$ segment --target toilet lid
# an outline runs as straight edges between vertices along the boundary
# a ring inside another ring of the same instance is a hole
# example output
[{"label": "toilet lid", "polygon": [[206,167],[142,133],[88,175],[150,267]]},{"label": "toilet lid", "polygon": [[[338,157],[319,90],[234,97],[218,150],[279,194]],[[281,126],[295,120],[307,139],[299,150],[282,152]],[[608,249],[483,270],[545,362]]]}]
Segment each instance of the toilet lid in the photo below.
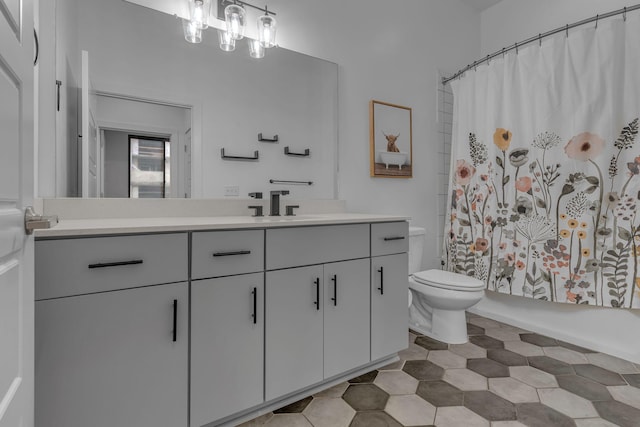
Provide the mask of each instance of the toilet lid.
[{"label": "toilet lid", "polygon": [[472,277],[447,271],[432,269],[415,273],[412,275],[415,281],[423,284],[440,288],[464,291],[474,291],[486,288],[485,285],[482,281]]}]

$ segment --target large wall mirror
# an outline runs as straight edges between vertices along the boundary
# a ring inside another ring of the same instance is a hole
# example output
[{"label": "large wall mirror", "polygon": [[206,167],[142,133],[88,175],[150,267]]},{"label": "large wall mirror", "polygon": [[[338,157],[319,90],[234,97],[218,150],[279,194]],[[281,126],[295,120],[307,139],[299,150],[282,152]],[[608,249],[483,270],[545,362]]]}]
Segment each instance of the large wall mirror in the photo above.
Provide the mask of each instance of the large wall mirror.
[{"label": "large wall mirror", "polygon": [[[43,48],[40,66],[40,132],[55,135],[55,142],[40,137],[39,156],[39,197],[191,197],[214,198],[233,196],[246,197],[249,192],[288,189],[295,198],[336,198],[337,117],[337,64],[281,48],[270,48],[263,60],[249,57],[248,44],[239,42],[234,52],[224,52],[218,48],[217,30],[211,28],[205,31],[203,43],[189,44],[184,39],[181,20],[171,15],[120,0],[53,0],[40,3],[40,16],[56,16],[55,20],[40,23]],[[295,181],[301,184],[278,184],[277,181]],[[267,142],[277,134],[277,142]]]}]

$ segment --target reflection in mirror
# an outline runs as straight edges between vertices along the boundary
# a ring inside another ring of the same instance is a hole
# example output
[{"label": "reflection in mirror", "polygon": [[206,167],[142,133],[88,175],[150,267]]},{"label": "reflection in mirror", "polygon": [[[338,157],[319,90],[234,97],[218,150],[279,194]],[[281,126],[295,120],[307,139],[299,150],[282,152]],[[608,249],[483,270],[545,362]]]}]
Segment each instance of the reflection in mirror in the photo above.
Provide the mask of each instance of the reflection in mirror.
[{"label": "reflection in mirror", "polygon": [[[169,136],[171,182],[164,194],[168,197],[224,197],[226,188],[237,188],[240,197],[247,197],[248,192],[289,189],[293,198],[336,198],[337,110],[337,64],[280,48],[269,49],[263,59],[250,58],[246,36],[231,54],[218,48],[217,30],[211,28],[204,31],[202,44],[189,44],[184,38],[181,20],[166,14],[123,1],[87,0],[58,0],[44,3],[43,9],[55,7],[56,22],[51,30],[55,36],[55,78],[62,81],[61,111],[51,113],[44,108],[40,115],[55,114],[56,147],[40,146],[40,197],[63,197],[81,194],[82,171],[79,167],[84,141],[80,142],[74,137],[83,131],[72,129],[83,106],[74,103],[74,88],[82,87],[80,51],[87,51],[91,61],[89,76],[98,100],[94,118],[100,150],[98,157],[98,196],[123,195],[122,189],[112,192],[109,185],[113,181],[126,182],[128,195],[130,183],[122,167],[128,156],[115,161],[121,163],[117,173],[110,170],[113,152],[108,132],[117,131],[132,135],[164,138]],[[221,149],[231,156],[249,156],[259,150],[259,161],[234,161],[221,158]],[[312,181],[313,185],[290,186],[271,184],[269,180]],[[288,156],[283,153],[286,146],[293,152],[312,152],[308,158]],[[278,135],[280,140],[275,143],[260,142],[256,136],[261,133],[267,138]],[[169,109],[175,113],[176,120],[167,117]],[[44,78],[44,84],[49,85],[52,79]],[[41,90],[42,97],[52,92]],[[56,151],[47,156],[47,150]]]}]

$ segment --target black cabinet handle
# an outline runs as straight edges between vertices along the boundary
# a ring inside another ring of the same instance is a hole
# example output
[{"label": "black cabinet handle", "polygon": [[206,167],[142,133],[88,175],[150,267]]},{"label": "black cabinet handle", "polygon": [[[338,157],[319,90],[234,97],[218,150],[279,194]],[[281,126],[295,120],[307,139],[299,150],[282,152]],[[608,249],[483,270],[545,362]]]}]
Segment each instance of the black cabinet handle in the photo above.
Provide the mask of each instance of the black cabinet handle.
[{"label": "black cabinet handle", "polygon": [[399,240],[403,240],[406,238],[403,236],[396,236],[392,237],[384,237],[384,241],[392,241]]},{"label": "black cabinet handle", "polygon": [[257,324],[257,287],[254,287],[252,291],[253,301],[253,311],[252,316],[253,320],[253,324]]},{"label": "black cabinet handle", "polygon": [[316,288],[316,301],[314,302],[316,306],[317,310],[320,310],[320,278],[316,278],[315,282]]},{"label": "black cabinet handle", "polygon": [[173,342],[177,342],[177,307],[178,303],[177,299],[174,299],[173,302]]},{"label": "black cabinet handle", "polygon": [[132,260],[128,261],[115,262],[107,263],[103,263],[89,264],[88,267],[90,269],[103,268],[121,266],[132,265],[143,264],[143,260]]},{"label": "black cabinet handle", "polygon": [[219,252],[213,253],[214,258],[215,257],[231,256],[240,255],[246,255],[251,253],[251,251],[249,250],[243,250],[239,251],[223,252]]},{"label": "black cabinet handle", "polygon": [[384,278],[383,267],[379,267],[381,268],[378,270],[377,270],[380,274],[380,287],[376,289],[380,290],[381,295],[385,294],[384,293]]},{"label": "black cabinet handle", "polygon": [[335,273],[331,279],[332,282],[333,280],[334,292],[334,297],[330,299],[334,302],[334,306],[337,306],[337,276]]}]

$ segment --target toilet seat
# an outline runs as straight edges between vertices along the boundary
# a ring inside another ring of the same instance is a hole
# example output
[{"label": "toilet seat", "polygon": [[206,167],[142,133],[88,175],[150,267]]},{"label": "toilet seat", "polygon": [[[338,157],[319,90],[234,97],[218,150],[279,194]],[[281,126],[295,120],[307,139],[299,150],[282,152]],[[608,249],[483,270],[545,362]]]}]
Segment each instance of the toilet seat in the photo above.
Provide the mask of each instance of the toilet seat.
[{"label": "toilet seat", "polygon": [[414,273],[411,276],[417,283],[438,288],[459,291],[477,291],[485,288],[485,284],[481,281],[475,278],[452,272],[434,269]]}]

